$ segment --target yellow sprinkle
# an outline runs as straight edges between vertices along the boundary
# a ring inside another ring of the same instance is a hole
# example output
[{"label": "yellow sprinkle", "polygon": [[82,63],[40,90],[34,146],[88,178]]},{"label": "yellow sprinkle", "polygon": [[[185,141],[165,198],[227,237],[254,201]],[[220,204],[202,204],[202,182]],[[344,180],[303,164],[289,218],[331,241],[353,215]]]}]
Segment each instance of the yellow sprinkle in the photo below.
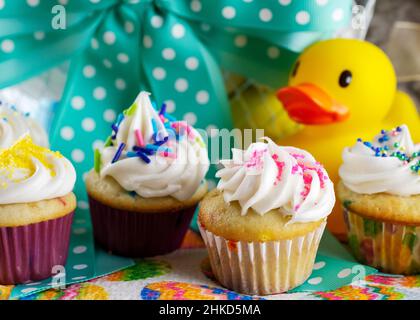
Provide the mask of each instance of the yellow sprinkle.
[{"label": "yellow sprinkle", "polygon": [[0,150],[0,170],[3,169],[11,175],[15,169],[24,169],[28,170],[30,175],[34,174],[35,169],[32,158],[37,158],[43,165],[49,169],[52,176],[56,175],[55,174],[52,164],[47,160],[47,155],[51,155],[58,158],[63,156],[58,152],[53,152],[48,149],[34,144],[28,133],[21,138],[13,145],[7,149]]}]

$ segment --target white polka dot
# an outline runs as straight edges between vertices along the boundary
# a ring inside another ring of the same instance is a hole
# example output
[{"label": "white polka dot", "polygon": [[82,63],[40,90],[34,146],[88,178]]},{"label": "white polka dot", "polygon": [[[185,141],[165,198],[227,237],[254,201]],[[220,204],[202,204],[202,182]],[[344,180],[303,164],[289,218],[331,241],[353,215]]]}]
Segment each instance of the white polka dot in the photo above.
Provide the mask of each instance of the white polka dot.
[{"label": "white polka dot", "polygon": [[94,67],[90,65],[88,65],[83,68],[83,73],[86,78],[90,78],[94,77],[94,76],[96,73],[96,71]]},{"label": "white polka dot", "polygon": [[75,270],[83,270],[87,268],[89,266],[85,264],[80,264],[78,265],[74,265],[73,268]]},{"label": "white polka dot", "polygon": [[190,4],[190,7],[193,12],[200,12],[202,8],[201,2],[198,0],[192,0]]},{"label": "white polka dot", "polygon": [[222,9],[222,14],[224,18],[229,19],[233,19],[236,15],[236,11],[234,7],[230,6],[227,6]]},{"label": "white polka dot", "polygon": [[85,155],[83,151],[79,149],[75,149],[71,152],[71,156],[74,162],[79,163],[83,161],[85,157]]},{"label": "white polka dot", "polygon": [[[22,290],[21,291],[21,292],[27,294],[25,293],[30,293],[35,291],[39,289],[37,288],[26,288]],[[33,285],[32,283],[31,285]]]},{"label": "white polka dot", "polygon": [[179,92],[185,92],[188,88],[188,81],[184,78],[180,78],[175,81],[175,89]]},{"label": "white polka dot", "polygon": [[81,200],[80,199],[77,203],[78,207],[83,210],[85,210],[89,208],[88,202]]},{"label": "white polka dot", "polygon": [[134,24],[132,22],[128,21],[126,21],[124,25],[124,28],[127,33],[132,33],[134,30]]},{"label": "white polka dot", "polygon": [[129,56],[125,53],[119,53],[117,56],[118,61],[122,63],[126,63],[129,62]]},{"label": "white polka dot", "polygon": [[271,10],[267,9],[268,8],[264,8],[260,10],[259,15],[260,20],[264,22],[268,22],[271,21],[273,16]]},{"label": "white polka dot", "polygon": [[26,1],[29,6],[34,7],[39,5],[39,0],[28,0]]},{"label": "white polka dot", "polygon": [[345,278],[349,276],[352,272],[353,271],[349,268],[347,268],[342,270],[337,274],[338,279],[339,278]]},{"label": "white polka dot", "polygon": [[6,53],[10,53],[10,52],[14,51],[15,45],[13,41],[9,39],[6,39],[1,42],[1,50]]},{"label": "white polka dot", "polygon": [[85,100],[80,96],[76,96],[72,98],[71,103],[72,108],[76,110],[80,110],[84,108],[85,106]]},{"label": "white polka dot", "polygon": [[74,137],[74,131],[71,127],[67,126],[64,127],[60,129],[60,135],[62,138],[63,139],[68,141],[73,139]]},{"label": "white polka dot", "polygon": [[83,173],[82,177],[83,181],[86,181],[87,176],[89,173],[90,172],[87,172]]},{"label": "white polka dot", "polygon": [[0,10],[4,8],[5,4],[5,1],[4,0],[0,0]]},{"label": "white polka dot", "polygon": [[116,36],[114,32],[110,31],[106,31],[103,35],[103,39],[106,44],[110,45],[114,44],[116,40]]},{"label": "white polka dot", "polygon": [[242,48],[243,47],[247,44],[247,37],[243,35],[239,35],[235,37],[234,42],[235,46]]},{"label": "white polka dot", "polygon": [[101,140],[95,140],[92,145],[93,150],[97,150],[95,149],[102,150],[104,147],[104,142]]},{"label": "white polka dot", "polygon": [[244,0],[242,1],[246,3],[250,3],[254,0]]},{"label": "white polka dot", "polygon": [[211,30],[211,26],[210,25],[206,23],[202,23],[200,26],[201,30],[207,32]]},{"label": "white polka dot", "polygon": [[96,4],[100,2],[102,0],[89,0],[90,2]]},{"label": "white polka dot", "polygon": [[267,54],[269,58],[274,59],[278,58],[280,54],[280,50],[277,47],[271,46],[267,49]]},{"label": "white polka dot", "polygon": [[279,0],[279,4],[283,6],[286,6],[290,4],[291,2],[291,0]]},{"label": "white polka dot", "polygon": [[341,20],[342,20],[342,19],[344,15],[344,13],[343,9],[339,8],[337,9],[335,9],[332,14],[332,19],[337,22]]},{"label": "white polka dot", "polygon": [[34,33],[34,38],[37,40],[43,40],[45,37],[45,32],[41,31],[38,31]]},{"label": "white polka dot", "polygon": [[153,27],[156,28],[160,28],[163,24],[163,20],[161,16],[158,16],[156,15],[152,17],[150,22]]},{"label": "white polka dot", "polygon": [[73,229],[73,234],[78,235],[86,234],[87,233],[87,229],[85,228],[75,228],[77,229]]},{"label": "white polka dot", "polygon": [[197,120],[197,117],[194,113],[190,112],[189,112],[184,115],[183,119],[189,123],[187,124],[194,125],[195,125],[195,124]]},{"label": "white polka dot", "polygon": [[83,129],[88,132],[92,132],[95,128],[96,127],[96,123],[95,123],[94,119],[90,118],[87,118],[83,119],[81,124]]},{"label": "white polka dot", "polygon": [[174,50],[171,48],[165,48],[162,52],[162,57],[167,60],[173,60],[175,58],[176,54],[175,50]]},{"label": "white polka dot", "polygon": [[190,57],[186,59],[185,64],[186,68],[193,71],[197,69],[199,65],[199,62],[197,58],[193,57]]},{"label": "white polka dot", "polygon": [[108,122],[113,122],[115,120],[116,116],[116,114],[114,110],[112,109],[108,109],[104,111],[103,116],[104,120]]},{"label": "white polka dot", "polygon": [[118,78],[115,81],[115,85],[118,90],[124,90],[126,87],[126,83],[124,79]]},{"label": "white polka dot", "polygon": [[68,4],[68,0],[59,0],[59,3],[62,5],[67,5]]},{"label": "white polka dot", "polygon": [[86,279],[86,276],[80,276],[76,277],[73,277],[72,279],[73,281],[77,281],[81,280]]},{"label": "white polka dot", "polygon": [[112,64],[110,60],[106,59],[104,59],[103,62],[104,66],[109,69],[110,68],[112,68]]},{"label": "white polka dot", "polygon": [[176,110],[176,106],[174,101],[172,100],[167,100],[164,102],[166,105],[166,110],[168,113],[172,113]]},{"label": "white polka dot", "polygon": [[317,285],[321,283],[322,282],[322,278],[320,277],[315,277],[308,280],[309,285],[310,284],[313,285]]},{"label": "white polka dot", "polygon": [[305,24],[309,23],[310,19],[310,16],[308,12],[306,11],[299,11],[296,16],[296,22],[301,25],[305,25]]},{"label": "white polka dot", "polygon": [[195,98],[196,98],[197,103],[202,104],[207,104],[209,100],[209,94],[208,92],[204,90],[199,90],[201,91],[198,91]]},{"label": "white polka dot", "polygon": [[318,261],[320,262],[316,262],[313,267],[314,270],[318,270],[323,268],[324,266],[325,268],[326,263],[323,261]]},{"label": "white polka dot", "polygon": [[91,48],[96,50],[97,49],[99,48],[99,43],[97,39],[96,38],[92,38],[90,42],[91,46]]},{"label": "white polka dot", "polygon": [[86,223],[86,220],[82,219],[76,219],[74,222],[78,224],[82,224]]},{"label": "white polka dot", "polygon": [[180,38],[184,37],[185,33],[185,27],[181,24],[176,24],[172,27],[171,32],[172,36],[176,39],[180,39]]},{"label": "white polka dot", "polygon": [[153,45],[153,41],[151,37],[147,35],[146,34],[143,38],[143,46],[146,48],[151,48]]},{"label": "white polka dot", "polygon": [[106,95],[106,91],[105,88],[101,87],[96,87],[93,92],[93,97],[97,100],[101,100],[105,99]]},{"label": "white polka dot", "polygon": [[323,6],[327,4],[328,2],[328,0],[316,0],[316,2],[319,6]]},{"label": "white polka dot", "polygon": [[206,127],[206,131],[207,133],[210,137],[214,137],[218,135],[219,131],[217,127],[218,126],[213,125],[209,125]]},{"label": "white polka dot", "polygon": [[166,72],[163,68],[159,67],[155,67],[157,68],[154,68],[152,72],[153,76],[156,80],[163,80],[166,76]]},{"label": "white polka dot", "polygon": [[81,254],[87,251],[87,247],[85,246],[77,246],[73,248],[73,253],[76,254]]}]

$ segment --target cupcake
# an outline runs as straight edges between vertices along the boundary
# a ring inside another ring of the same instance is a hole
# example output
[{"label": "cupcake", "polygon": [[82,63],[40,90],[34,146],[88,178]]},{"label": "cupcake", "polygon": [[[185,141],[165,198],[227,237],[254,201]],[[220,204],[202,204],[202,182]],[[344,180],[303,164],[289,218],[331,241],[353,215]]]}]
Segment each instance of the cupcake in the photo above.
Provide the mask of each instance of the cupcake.
[{"label": "cupcake", "polygon": [[43,147],[35,145],[27,133],[9,148],[0,150],[0,284],[7,285],[41,280],[52,276],[52,268],[57,265],[65,265],[67,257],[73,212],[76,206],[76,200],[72,191],[76,178],[75,170],[71,163],[58,152],[53,152]]},{"label": "cupcake", "polygon": [[133,257],[145,257],[168,253],[179,248],[190,223],[198,203],[207,192],[207,185],[204,179],[209,167],[207,150],[200,133],[183,121],[177,121],[165,112],[165,104],[159,112],[154,109],[147,92],[141,92],[132,106],[117,117],[116,123],[112,125],[112,134],[101,151],[95,150],[95,168],[88,173],[86,181],[95,239],[104,248],[116,254]]},{"label": "cupcake", "polygon": [[356,258],[361,262],[377,268],[386,273],[405,274],[414,274],[420,272],[420,144],[415,145],[412,141],[408,127],[403,125],[389,131],[382,130],[371,142],[359,140],[351,147],[345,148],[343,152],[343,163],[339,169],[340,181],[338,187],[337,195],[342,204],[347,227],[349,244]]},{"label": "cupcake", "polygon": [[333,184],[324,169],[308,152],[292,147],[280,147],[265,137],[267,143],[259,142],[251,144],[246,151],[232,149],[232,160],[221,160],[223,168],[216,173],[220,180],[218,186],[205,197],[200,205],[199,218],[199,227],[208,250],[212,269],[218,281],[227,288],[246,294],[268,295],[284,292],[300,285],[310,276],[321,237],[325,228],[327,216],[331,213],[335,200]]},{"label": "cupcake", "polygon": [[4,104],[0,106],[0,149],[7,148],[13,145],[23,134],[29,133],[33,141],[37,145],[48,148],[49,146],[48,137],[44,129],[33,119],[29,115],[29,113],[24,113],[20,112],[14,107]]}]

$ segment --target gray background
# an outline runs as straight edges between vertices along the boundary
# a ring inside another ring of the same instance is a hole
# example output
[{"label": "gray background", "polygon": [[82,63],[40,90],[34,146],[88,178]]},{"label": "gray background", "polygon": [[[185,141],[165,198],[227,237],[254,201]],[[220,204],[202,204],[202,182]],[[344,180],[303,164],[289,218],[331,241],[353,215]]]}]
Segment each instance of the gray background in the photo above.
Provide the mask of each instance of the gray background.
[{"label": "gray background", "polygon": [[[407,21],[420,23],[420,0],[377,0],[374,15],[367,35],[367,39],[383,48],[385,51],[388,38],[394,22],[399,21]],[[398,84],[402,91],[409,93],[411,97],[415,100],[418,110],[420,110],[420,82],[409,82],[411,83]],[[420,58],[420,52],[419,54],[419,60]]]}]

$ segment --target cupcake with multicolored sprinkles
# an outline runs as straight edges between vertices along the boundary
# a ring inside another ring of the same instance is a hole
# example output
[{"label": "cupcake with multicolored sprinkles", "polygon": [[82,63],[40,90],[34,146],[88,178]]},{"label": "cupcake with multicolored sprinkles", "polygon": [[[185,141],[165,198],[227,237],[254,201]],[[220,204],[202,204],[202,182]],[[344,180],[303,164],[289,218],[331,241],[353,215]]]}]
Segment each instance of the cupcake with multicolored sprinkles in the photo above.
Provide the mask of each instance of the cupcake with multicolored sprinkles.
[{"label": "cupcake with multicolored sprinkles", "polygon": [[400,274],[415,274],[420,272],[420,144],[413,144],[407,125],[402,125],[391,130],[383,130],[371,141],[364,141],[360,139],[351,147],[343,149],[343,163],[339,170],[341,180],[338,186],[338,196],[343,206],[345,219],[348,231],[348,240],[354,254],[359,261],[377,268],[384,272]]},{"label": "cupcake with multicolored sprinkles", "polygon": [[34,144],[29,134],[25,134],[9,148],[0,150],[0,284],[16,284],[45,279],[52,276],[52,268],[57,265],[65,265],[67,257],[73,213],[76,206],[76,199],[72,191],[77,177],[72,163],[59,153]]},{"label": "cupcake with multicolored sprinkles", "polygon": [[159,111],[154,108],[147,92],[141,92],[131,107],[118,116],[116,121],[112,126],[112,132],[101,151],[96,150],[94,168],[88,175],[86,181],[89,198],[95,238],[97,242],[108,250],[117,254],[134,257],[145,257],[168,253],[179,248],[190,223],[198,203],[208,191],[205,176],[209,167],[207,148],[199,132],[184,121],[178,121],[166,112],[165,104]]}]

